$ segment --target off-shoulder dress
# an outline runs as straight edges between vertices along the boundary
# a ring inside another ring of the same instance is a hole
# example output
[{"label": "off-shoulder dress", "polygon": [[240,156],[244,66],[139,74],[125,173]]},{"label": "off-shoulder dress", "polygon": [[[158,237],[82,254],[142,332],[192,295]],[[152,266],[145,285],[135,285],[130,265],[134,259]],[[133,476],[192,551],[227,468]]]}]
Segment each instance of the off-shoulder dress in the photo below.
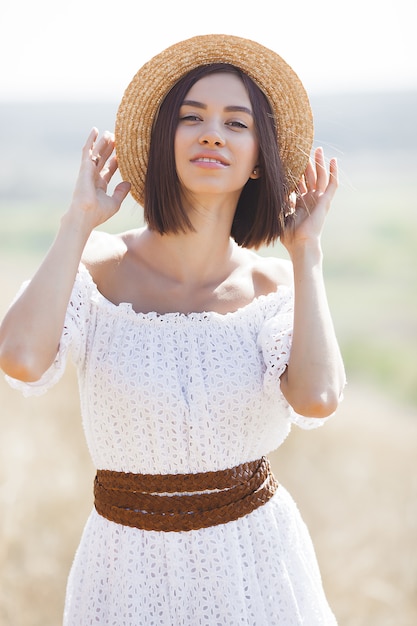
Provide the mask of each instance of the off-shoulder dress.
[{"label": "off-shoulder dress", "polygon": [[[283,286],[235,311],[224,315],[213,312],[182,314],[137,313],[129,303],[114,305],[100,293],[86,268],[81,265],[75,281],[56,361],[38,382],[27,384],[7,379],[26,395],[43,393],[60,379],[69,355],[77,365],[84,431],[95,468],[137,473],[191,473],[227,469],[259,458],[279,447],[287,436],[293,423],[305,428],[317,427],[323,420],[297,416],[280,392],[280,377],[287,364],[291,345],[293,314],[293,290]],[[221,525],[184,532],[145,531],[108,521],[93,509],[85,527],[68,580],[64,621],[65,626],[275,626],[334,626],[336,622],[326,600],[310,535],[290,494],[281,486],[268,502],[245,517]]]}]

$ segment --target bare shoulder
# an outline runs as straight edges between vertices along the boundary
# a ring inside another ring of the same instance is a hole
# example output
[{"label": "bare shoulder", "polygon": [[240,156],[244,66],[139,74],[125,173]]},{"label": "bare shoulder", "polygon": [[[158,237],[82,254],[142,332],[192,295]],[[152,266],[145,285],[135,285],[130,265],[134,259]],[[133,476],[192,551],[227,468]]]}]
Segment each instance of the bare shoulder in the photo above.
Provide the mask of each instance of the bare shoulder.
[{"label": "bare shoulder", "polygon": [[280,286],[293,286],[293,271],[292,264],[289,260],[273,256],[263,256],[248,250],[248,254],[247,259],[251,266],[252,278],[257,295],[266,294],[276,290]]},{"label": "bare shoulder", "polygon": [[128,248],[126,241],[127,233],[124,233],[116,235],[100,231],[93,231],[87,243],[82,256],[82,261],[89,271],[92,276],[95,280],[99,279],[102,272],[110,267],[119,263],[126,253]]}]

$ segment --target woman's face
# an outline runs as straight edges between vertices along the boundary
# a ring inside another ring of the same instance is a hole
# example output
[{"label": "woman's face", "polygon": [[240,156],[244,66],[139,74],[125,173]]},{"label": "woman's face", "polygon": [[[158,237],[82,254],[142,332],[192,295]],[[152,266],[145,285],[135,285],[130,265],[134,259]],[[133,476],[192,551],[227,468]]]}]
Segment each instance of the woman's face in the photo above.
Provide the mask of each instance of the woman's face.
[{"label": "woman's face", "polygon": [[180,110],[174,145],[175,159],[178,177],[184,190],[195,196],[204,196],[218,194],[228,197],[236,203],[243,187],[250,178],[257,178],[258,174],[252,174],[257,162],[259,149],[249,96],[239,77],[232,73],[214,73],[204,77],[194,84],[187,94]]}]

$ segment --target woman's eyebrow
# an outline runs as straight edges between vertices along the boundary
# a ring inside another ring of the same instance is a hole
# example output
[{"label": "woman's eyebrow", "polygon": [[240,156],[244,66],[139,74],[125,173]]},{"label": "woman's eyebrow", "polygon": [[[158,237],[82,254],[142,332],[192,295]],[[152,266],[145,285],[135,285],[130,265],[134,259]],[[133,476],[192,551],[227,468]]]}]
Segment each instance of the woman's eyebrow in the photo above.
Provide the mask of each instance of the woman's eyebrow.
[{"label": "woman's eyebrow", "polygon": [[[236,105],[225,106],[224,111],[229,112],[242,112],[253,116],[252,111],[248,107]],[[207,109],[207,105],[203,103],[197,101],[191,100],[184,100],[183,103],[184,106],[190,106],[202,109]]]},{"label": "woman's eyebrow", "polygon": [[227,112],[241,112],[249,114],[249,115],[253,116],[252,110],[248,108],[248,107],[236,105],[231,105],[233,106],[228,106],[223,109]]},{"label": "woman's eyebrow", "polygon": [[200,102],[192,100],[184,100],[183,103],[183,105],[188,106],[190,106],[202,109],[206,109],[207,107],[206,105]]}]

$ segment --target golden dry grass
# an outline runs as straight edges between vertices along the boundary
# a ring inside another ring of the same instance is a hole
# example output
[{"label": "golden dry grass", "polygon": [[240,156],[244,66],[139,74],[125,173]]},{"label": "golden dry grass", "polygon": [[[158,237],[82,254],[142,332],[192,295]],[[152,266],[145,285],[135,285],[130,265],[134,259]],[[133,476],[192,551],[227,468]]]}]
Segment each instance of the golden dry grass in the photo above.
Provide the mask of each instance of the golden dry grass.
[{"label": "golden dry grass", "polygon": [[[412,626],[417,623],[417,476],[414,470],[417,448],[417,414],[414,410],[398,405],[381,394],[351,382],[338,415],[323,428],[311,433],[295,429],[282,448],[273,455],[273,465],[278,478],[290,491],[297,502],[310,529],[317,551],[327,594],[341,626]],[[84,522],[92,505],[92,480],[94,472],[88,456],[80,423],[75,373],[70,367],[59,385],[43,397],[26,400],[0,380],[1,417],[0,476],[1,543],[0,548],[0,623],[4,626],[55,626],[61,622],[66,579]],[[6,301],[11,297],[26,268],[15,265],[12,277],[5,275],[2,286]]]}]

